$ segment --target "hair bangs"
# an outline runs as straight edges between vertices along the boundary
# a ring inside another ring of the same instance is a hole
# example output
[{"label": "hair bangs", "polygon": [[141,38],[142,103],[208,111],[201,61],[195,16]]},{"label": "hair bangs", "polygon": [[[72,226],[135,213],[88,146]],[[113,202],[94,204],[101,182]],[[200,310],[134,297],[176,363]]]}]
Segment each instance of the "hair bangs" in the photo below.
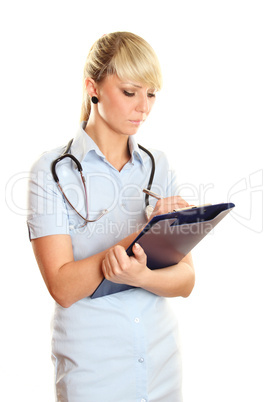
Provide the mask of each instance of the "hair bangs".
[{"label": "hair bangs", "polygon": [[126,43],[123,42],[111,61],[110,67],[107,71],[108,74],[117,74],[120,79],[128,79],[133,81],[142,83],[155,90],[158,91],[162,88],[162,76],[159,62],[152,48],[143,42],[138,46],[134,42]]}]

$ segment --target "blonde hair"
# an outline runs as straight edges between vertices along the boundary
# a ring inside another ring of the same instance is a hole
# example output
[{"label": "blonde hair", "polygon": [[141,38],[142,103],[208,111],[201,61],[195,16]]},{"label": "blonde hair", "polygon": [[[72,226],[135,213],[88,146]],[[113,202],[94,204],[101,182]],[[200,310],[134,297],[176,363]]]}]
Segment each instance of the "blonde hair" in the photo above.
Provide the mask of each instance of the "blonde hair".
[{"label": "blonde hair", "polygon": [[162,85],[162,76],[159,62],[155,53],[151,46],[142,38],[132,33],[126,32],[113,32],[115,33],[106,34],[94,43],[88,55],[84,69],[83,82],[83,98],[80,121],[87,121],[90,115],[91,101],[89,96],[85,87],[85,82],[86,78],[90,78],[99,83],[109,75],[116,74],[121,79],[127,79],[144,84],[157,91],[161,89]]}]

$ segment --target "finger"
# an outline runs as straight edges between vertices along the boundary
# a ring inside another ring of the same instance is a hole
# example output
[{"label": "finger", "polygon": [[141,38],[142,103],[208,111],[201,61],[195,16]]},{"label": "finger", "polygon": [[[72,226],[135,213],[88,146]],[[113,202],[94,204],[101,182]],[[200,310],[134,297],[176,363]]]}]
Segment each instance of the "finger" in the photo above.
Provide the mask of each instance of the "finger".
[{"label": "finger", "polygon": [[179,196],[175,196],[171,197],[168,197],[160,200],[156,203],[155,212],[159,214],[160,213],[167,213],[173,211],[174,209],[178,209],[186,207],[189,205],[188,202],[183,199]]},{"label": "finger", "polygon": [[117,256],[118,254],[118,250],[117,252],[116,248],[117,247],[113,248],[109,254],[108,262],[109,260],[109,266],[111,270],[114,274],[118,273],[120,270],[120,262]]},{"label": "finger", "polygon": [[111,268],[109,260],[108,253],[107,253],[104,260],[102,262],[102,269],[105,276],[110,275],[111,271]]},{"label": "finger", "polygon": [[179,196],[177,196],[176,198],[175,196],[174,203],[175,209],[188,207],[189,205],[190,204]]},{"label": "finger", "polygon": [[135,243],[132,249],[135,257],[136,258],[138,262],[143,263],[144,263],[146,259],[146,255],[142,247],[137,243]]},{"label": "finger", "polygon": [[104,260],[103,261],[102,265],[103,271],[106,276],[112,276],[117,271],[118,267],[117,259],[115,258],[113,250],[110,250],[106,255]]},{"label": "finger", "polygon": [[126,251],[123,247],[118,245],[114,247],[114,256],[116,259],[118,266],[123,270],[128,268],[129,264],[129,257],[126,252]]},{"label": "finger", "polygon": [[105,278],[109,277],[108,276],[107,262],[105,258],[102,262],[102,271]]}]

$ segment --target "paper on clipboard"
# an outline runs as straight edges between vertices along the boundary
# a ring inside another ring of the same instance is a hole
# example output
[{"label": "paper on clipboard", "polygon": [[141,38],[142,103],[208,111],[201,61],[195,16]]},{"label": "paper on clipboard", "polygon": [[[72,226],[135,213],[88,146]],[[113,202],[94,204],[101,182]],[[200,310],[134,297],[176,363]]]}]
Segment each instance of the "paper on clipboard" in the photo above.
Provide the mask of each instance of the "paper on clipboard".
[{"label": "paper on clipboard", "polygon": [[[176,264],[196,246],[235,206],[233,203],[225,203],[206,206],[173,212],[168,214],[155,216],[147,225],[125,252],[129,255],[133,255],[132,250],[134,243],[140,244],[147,256],[147,266],[151,269],[157,269],[162,268]],[[92,295],[91,298],[95,298],[118,292],[132,288],[132,286],[117,284],[104,279]]]}]

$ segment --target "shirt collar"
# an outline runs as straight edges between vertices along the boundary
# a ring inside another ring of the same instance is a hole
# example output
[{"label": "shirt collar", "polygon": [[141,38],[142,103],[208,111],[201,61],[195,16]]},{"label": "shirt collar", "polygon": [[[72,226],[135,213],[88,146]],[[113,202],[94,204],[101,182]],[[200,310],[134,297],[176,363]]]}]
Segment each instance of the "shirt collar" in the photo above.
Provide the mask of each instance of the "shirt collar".
[{"label": "shirt collar", "polygon": [[72,144],[71,151],[72,154],[78,159],[80,163],[84,160],[87,154],[92,151],[95,151],[100,157],[104,158],[104,156],[96,144],[89,135],[85,132],[86,123],[84,120],[80,125],[80,126]]},{"label": "shirt collar", "polygon": [[[81,163],[85,158],[89,152],[93,151],[103,159],[105,159],[105,157],[97,145],[89,135],[85,131],[86,123],[87,122],[83,121],[80,126],[77,133],[76,137],[75,137],[71,147],[71,152]],[[134,137],[130,135],[129,140],[129,148],[131,156],[131,162],[134,163],[134,159],[140,161],[143,166],[144,162],[141,151]]]},{"label": "shirt collar", "polygon": [[142,165],[144,165],[144,161],[142,155],[141,150],[138,145],[134,137],[132,136],[130,136],[128,141],[130,154],[131,154],[131,160],[133,163],[135,158],[136,159],[140,161]]}]

